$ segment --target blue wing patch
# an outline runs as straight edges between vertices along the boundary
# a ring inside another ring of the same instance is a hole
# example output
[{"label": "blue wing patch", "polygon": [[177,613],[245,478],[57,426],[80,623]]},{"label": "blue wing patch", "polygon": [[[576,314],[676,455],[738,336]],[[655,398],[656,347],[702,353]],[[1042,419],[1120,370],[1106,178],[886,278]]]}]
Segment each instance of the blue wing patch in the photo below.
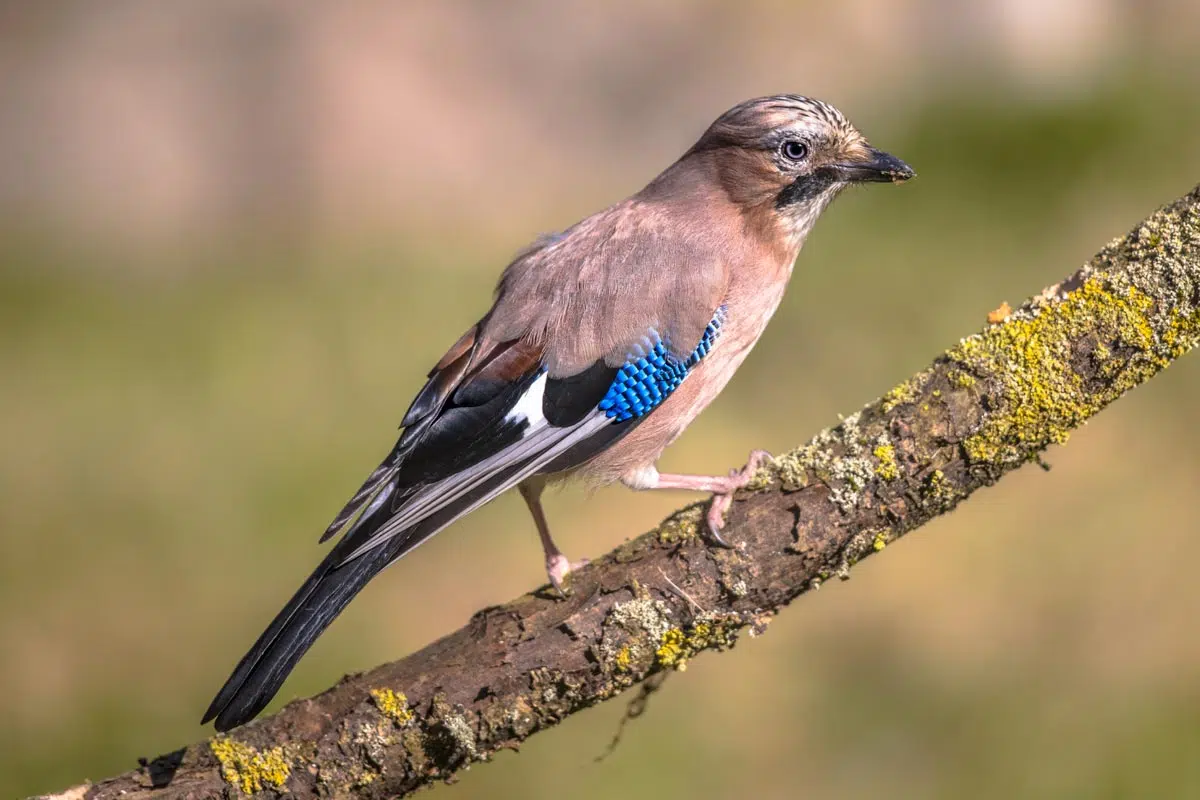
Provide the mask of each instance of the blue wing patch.
[{"label": "blue wing patch", "polygon": [[605,396],[597,408],[616,423],[642,417],[659,405],[680,385],[691,369],[709,353],[719,335],[726,311],[725,306],[721,306],[708,325],[695,349],[683,360],[670,353],[667,343],[652,329],[646,347],[639,346],[617,373]]}]

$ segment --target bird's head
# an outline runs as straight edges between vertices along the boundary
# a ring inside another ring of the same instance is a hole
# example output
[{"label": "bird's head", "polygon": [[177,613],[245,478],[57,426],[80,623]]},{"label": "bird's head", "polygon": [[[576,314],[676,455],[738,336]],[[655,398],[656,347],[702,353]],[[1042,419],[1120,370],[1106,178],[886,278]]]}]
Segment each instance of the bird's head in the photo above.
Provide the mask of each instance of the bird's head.
[{"label": "bird's head", "polygon": [[795,95],[780,95],[749,100],[732,108],[716,120],[683,159],[700,158],[712,165],[725,191],[734,202],[797,246],[826,205],[846,186],[866,182],[902,182],[914,176],[913,170],[900,159],[872,147],[858,130],[836,108],[818,100]]}]

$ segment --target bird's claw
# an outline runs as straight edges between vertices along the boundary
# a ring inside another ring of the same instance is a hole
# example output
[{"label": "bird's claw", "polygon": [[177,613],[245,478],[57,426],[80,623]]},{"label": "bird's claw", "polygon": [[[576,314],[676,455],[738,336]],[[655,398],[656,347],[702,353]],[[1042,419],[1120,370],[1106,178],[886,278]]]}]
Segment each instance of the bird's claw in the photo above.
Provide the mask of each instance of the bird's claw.
[{"label": "bird's claw", "polygon": [[727,549],[733,549],[733,545],[721,535],[721,531],[724,525],[724,516],[730,504],[731,495],[714,495],[706,518],[708,535],[710,542],[715,545]]},{"label": "bird's claw", "polygon": [[571,563],[564,554],[559,553],[546,557],[546,571],[550,583],[562,598],[566,598],[570,594],[564,582],[570,573],[583,567],[590,563],[588,559],[583,559]]},{"label": "bird's claw", "polygon": [[732,503],[733,495],[748,484],[756,473],[763,465],[774,461],[773,455],[764,450],[753,450],[743,468],[731,470],[725,490],[714,494],[706,517],[708,536],[712,543],[723,548],[731,549],[734,547],[722,535],[725,515]]}]

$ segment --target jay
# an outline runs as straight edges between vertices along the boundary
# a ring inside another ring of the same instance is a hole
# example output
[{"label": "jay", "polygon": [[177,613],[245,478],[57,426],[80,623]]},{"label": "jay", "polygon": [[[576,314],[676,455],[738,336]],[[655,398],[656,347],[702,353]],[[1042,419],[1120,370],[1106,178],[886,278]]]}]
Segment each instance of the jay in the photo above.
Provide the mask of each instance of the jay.
[{"label": "jay", "polygon": [[768,456],[757,450],[744,468],[723,476],[665,474],[655,468],[660,455],[722,390],[762,334],[784,293],[801,246],[822,211],[845,187],[862,182],[902,182],[915,174],[903,161],[872,147],[841,112],[824,102],[793,94],[744,101],[721,115],[689,150],[639,192],[525,249],[503,270],[492,307],[436,363],[402,420],[400,439],[327,528],[321,541],[342,534],[329,553],[243,658],[204,715],[222,732],[250,720],[267,705],[304,652],[371,578],[459,518],[515,486],[522,493],[540,536],[549,580],[558,591],[574,565],[554,545],[539,499],[546,484],[574,477],[597,485],[618,481],[633,489],[679,489],[713,493],[706,522],[716,544],[732,497]]}]

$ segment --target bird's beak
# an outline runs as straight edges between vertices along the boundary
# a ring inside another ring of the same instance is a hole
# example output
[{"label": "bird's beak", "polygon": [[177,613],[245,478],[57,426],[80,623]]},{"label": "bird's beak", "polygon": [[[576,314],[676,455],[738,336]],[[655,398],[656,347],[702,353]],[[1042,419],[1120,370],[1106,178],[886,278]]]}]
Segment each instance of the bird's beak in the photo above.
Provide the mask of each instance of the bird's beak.
[{"label": "bird's beak", "polygon": [[840,179],[847,182],[888,182],[901,183],[915,176],[915,172],[904,162],[892,155],[874,148],[865,148],[864,159],[843,162],[832,166]]}]

